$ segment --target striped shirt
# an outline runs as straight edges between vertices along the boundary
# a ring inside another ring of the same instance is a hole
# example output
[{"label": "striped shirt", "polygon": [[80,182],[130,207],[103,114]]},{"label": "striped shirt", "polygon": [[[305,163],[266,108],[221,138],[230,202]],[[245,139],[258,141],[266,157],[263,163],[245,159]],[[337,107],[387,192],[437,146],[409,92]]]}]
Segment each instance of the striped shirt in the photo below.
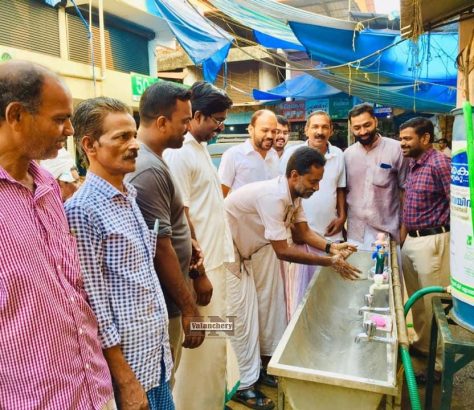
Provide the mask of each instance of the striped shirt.
[{"label": "striped shirt", "polygon": [[34,193],[14,179],[0,166],[0,409],[101,409],[113,396],[110,374],[97,335],[97,323],[93,313],[86,301],[74,238],[70,235],[62,204],[59,188],[51,175],[32,162],[29,169],[35,184]]},{"label": "striped shirt", "polygon": [[433,149],[429,149],[417,160],[412,159],[410,163],[409,173],[405,185],[405,197],[403,213],[403,222],[409,231],[436,227],[448,225],[450,220],[450,194],[451,172],[451,159],[440,152]]},{"label": "striped shirt", "polygon": [[156,233],[149,230],[136,203],[136,190],[132,185],[125,183],[126,193],[122,193],[106,181],[93,173],[89,172],[83,185],[65,205],[67,217],[77,239],[80,260],[84,278],[84,285],[92,308],[98,318],[99,326],[99,336],[104,349],[120,345],[125,358],[146,392],[159,385],[161,372],[161,360],[165,360],[166,380],[170,378],[172,363],[168,334],[168,317],[163,295],[153,262],[156,245]]}]

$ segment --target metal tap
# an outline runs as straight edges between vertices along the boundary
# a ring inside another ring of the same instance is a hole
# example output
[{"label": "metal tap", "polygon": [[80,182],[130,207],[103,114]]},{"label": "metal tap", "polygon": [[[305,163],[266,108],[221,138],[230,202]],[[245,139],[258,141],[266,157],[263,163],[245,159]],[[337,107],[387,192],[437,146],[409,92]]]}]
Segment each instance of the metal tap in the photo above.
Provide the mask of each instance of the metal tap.
[{"label": "metal tap", "polygon": [[355,343],[365,342],[369,342],[371,341],[388,344],[393,344],[395,341],[395,339],[391,337],[381,337],[375,335],[376,331],[376,324],[369,320],[364,321],[363,325],[365,332],[359,333],[355,338]]},{"label": "metal tap", "polygon": [[390,308],[388,307],[376,307],[368,306],[364,306],[359,309],[359,315],[362,315],[364,311],[365,312],[381,313],[390,313]]}]

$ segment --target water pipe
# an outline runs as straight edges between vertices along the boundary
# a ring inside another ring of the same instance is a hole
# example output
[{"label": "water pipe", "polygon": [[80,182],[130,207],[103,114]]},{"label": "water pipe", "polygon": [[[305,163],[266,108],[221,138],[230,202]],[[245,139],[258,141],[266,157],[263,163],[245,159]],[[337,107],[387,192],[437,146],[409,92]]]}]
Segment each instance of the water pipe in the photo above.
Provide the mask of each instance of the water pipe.
[{"label": "water pipe", "polygon": [[[468,167],[469,171],[474,172],[474,153],[474,134],[472,116],[472,107],[469,101],[465,101],[463,105],[463,112],[464,116],[466,133],[467,149]],[[474,178],[469,178],[469,187],[471,202],[474,197]],[[473,226],[472,228],[474,233],[474,207],[470,207],[471,209],[471,219]]]},{"label": "water pipe", "polygon": [[427,294],[434,293],[447,293],[447,289],[446,287],[438,286],[431,286],[424,288],[420,289],[413,294],[408,300],[405,305],[404,310],[404,316],[406,317],[409,311],[415,302],[419,299]]},{"label": "water pipe", "polygon": [[396,320],[399,343],[400,354],[402,361],[412,410],[421,410],[421,404],[413,368],[410,355],[409,354],[409,342],[406,328],[405,317],[403,307],[402,289],[399,274],[399,270],[397,256],[397,244],[392,240],[390,254],[391,258],[392,276],[392,282]]}]

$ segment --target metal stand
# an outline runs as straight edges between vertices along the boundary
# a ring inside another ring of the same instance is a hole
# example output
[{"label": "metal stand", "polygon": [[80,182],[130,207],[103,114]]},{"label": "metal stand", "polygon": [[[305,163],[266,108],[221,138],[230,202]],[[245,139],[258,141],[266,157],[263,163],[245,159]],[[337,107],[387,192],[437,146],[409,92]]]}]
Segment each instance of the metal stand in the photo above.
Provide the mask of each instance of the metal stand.
[{"label": "metal stand", "polygon": [[439,328],[440,341],[442,352],[442,360],[443,370],[441,384],[441,410],[450,409],[452,396],[453,382],[453,377],[455,373],[474,360],[474,335],[467,337],[454,337],[448,325],[458,325],[446,316],[453,306],[451,297],[444,297],[436,296],[432,298],[433,311],[427,379],[425,403],[425,409],[428,410],[432,408],[432,400],[436,354],[438,338],[438,330]]}]

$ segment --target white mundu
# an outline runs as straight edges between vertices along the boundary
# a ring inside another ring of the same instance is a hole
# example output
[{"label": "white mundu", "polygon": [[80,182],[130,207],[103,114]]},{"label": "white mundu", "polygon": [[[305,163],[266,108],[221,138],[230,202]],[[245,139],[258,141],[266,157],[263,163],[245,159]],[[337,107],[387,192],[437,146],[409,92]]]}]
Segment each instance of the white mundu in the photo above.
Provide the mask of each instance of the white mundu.
[{"label": "white mundu", "polygon": [[[194,226],[197,239],[203,251],[206,273],[213,286],[213,293],[210,305],[198,307],[200,314],[205,317],[214,316],[223,317],[227,316],[226,295],[226,277],[225,262],[233,261],[233,249],[230,231],[226,223],[223,197],[216,169],[213,165],[205,143],[200,143],[188,132],[182,148],[165,150],[164,157],[173,174],[175,182],[182,194],[184,205],[189,208],[189,214]],[[237,372],[237,364],[229,365],[229,359],[235,357],[226,338],[218,337],[210,337],[206,334],[206,338],[201,346],[195,349],[183,349],[173,391],[174,400],[177,410],[200,408],[212,410],[222,410],[226,388],[232,389],[238,379]],[[231,373],[235,378],[230,380]]]},{"label": "white mundu", "polygon": [[[331,221],[338,217],[337,212],[337,188],[346,188],[346,178],[344,158],[342,150],[328,143],[328,148],[325,154],[326,163],[324,169],[324,176],[320,183],[318,191],[313,194],[310,198],[301,200],[305,212],[308,224],[312,230],[324,237],[327,227]],[[280,174],[284,175],[286,171],[287,162],[294,151],[303,145],[289,147],[286,151],[280,162]],[[332,236],[326,238],[334,241],[343,239],[342,231]],[[308,146],[308,141],[306,141],[304,146]]]},{"label": "white mundu", "polygon": [[244,142],[227,150],[223,155],[219,167],[219,176],[222,184],[233,190],[235,190],[249,183],[271,179],[278,176],[279,156],[273,148],[266,152],[265,158],[257,151],[253,147],[249,138]]},{"label": "white mundu", "polygon": [[[237,355],[241,378],[241,388],[249,387],[258,379],[260,363],[260,354],[271,355],[282,335],[286,326],[286,312],[283,280],[280,275],[279,262],[275,257],[270,241],[288,240],[288,228],[293,223],[306,221],[299,197],[293,203],[289,190],[287,179],[283,177],[278,177],[271,180],[249,184],[231,193],[225,200],[225,207],[236,253],[236,262],[228,265],[227,282],[229,312],[238,313],[235,322],[235,334],[231,341]],[[266,322],[261,321],[260,310],[271,311]],[[272,278],[272,286],[267,285]]]}]

